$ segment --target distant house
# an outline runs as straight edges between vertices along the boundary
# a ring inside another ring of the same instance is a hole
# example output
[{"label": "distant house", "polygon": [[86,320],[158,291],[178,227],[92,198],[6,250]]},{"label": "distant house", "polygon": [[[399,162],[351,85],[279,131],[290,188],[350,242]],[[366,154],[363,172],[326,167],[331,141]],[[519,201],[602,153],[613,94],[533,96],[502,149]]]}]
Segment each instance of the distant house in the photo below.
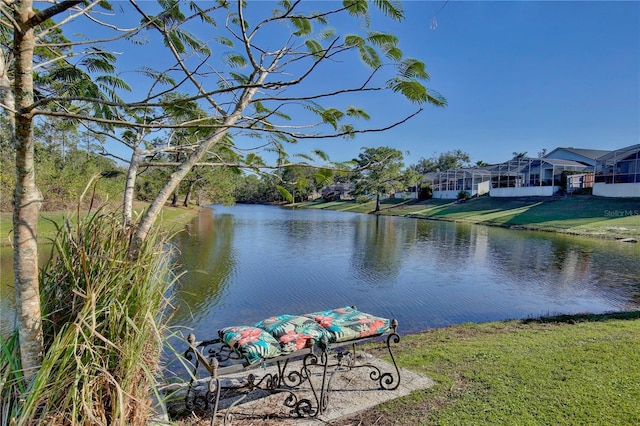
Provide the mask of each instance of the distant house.
[{"label": "distant house", "polygon": [[497,197],[553,196],[567,182],[563,182],[567,173],[592,172],[593,167],[578,161],[543,157],[544,158],[528,158],[515,158],[506,162],[493,166],[491,170],[491,183],[490,196]]},{"label": "distant house", "polygon": [[598,159],[605,155],[610,153],[612,151],[606,150],[600,150],[576,148],[564,147],[558,147],[553,150],[544,156],[545,159],[554,159],[575,161],[594,167],[596,166]]},{"label": "distant house", "polygon": [[640,197],[640,143],[613,151],[600,157],[595,168],[595,182],[593,188],[593,194],[598,196],[611,197]]},{"label": "distant house", "polygon": [[335,183],[337,184],[330,185],[326,187],[322,190],[322,198],[333,198],[343,200],[349,200],[353,199],[352,192],[355,188],[355,183]]},{"label": "distant house", "polygon": [[594,171],[589,172],[585,173],[572,174],[567,176],[566,185],[566,191],[570,194],[583,189],[593,188],[595,180]]},{"label": "distant house", "polygon": [[483,195],[489,192],[491,176],[491,172],[485,168],[465,168],[463,169],[447,170],[439,172],[433,172],[425,174],[423,181],[431,185],[432,191],[432,197],[438,199],[457,199],[460,191],[466,191],[472,197]]},{"label": "distant house", "polygon": [[560,147],[555,149],[543,157],[544,158],[576,161],[591,166],[583,173],[575,173],[567,176],[566,187],[567,193],[572,193],[584,189],[592,188],[595,182],[594,175],[594,171],[599,159],[612,151],[606,150],[589,149],[566,147]]}]

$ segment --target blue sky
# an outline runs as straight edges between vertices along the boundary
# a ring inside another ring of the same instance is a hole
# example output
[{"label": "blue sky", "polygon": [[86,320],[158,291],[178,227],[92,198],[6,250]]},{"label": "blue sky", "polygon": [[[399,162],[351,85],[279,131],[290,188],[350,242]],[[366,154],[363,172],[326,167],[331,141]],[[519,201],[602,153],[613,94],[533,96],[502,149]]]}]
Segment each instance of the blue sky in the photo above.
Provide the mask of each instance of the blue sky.
[{"label": "blue sky", "polygon": [[447,108],[426,107],[420,115],[404,125],[383,134],[366,135],[349,142],[334,142],[328,152],[336,159],[356,156],[360,147],[386,145],[411,153],[404,160],[407,165],[441,152],[458,148],[469,153],[473,162],[481,160],[491,163],[507,161],[515,150],[535,156],[544,148],[550,151],[559,146],[579,148],[614,149],[640,142],[640,2],[597,2],[449,1],[436,17],[438,28],[430,29],[431,19],[445,3],[441,1],[408,1],[403,3],[407,20],[392,29],[400,38],[403,53],[424,60],[431,75],[428,85],[447,98]]},{"label": "blue sky", "polygon": [[[449,150],[460,149],[470,154],[472,161],[501,162],[510,159],[513,152],[525,152],[534,157],[543,149],[550,151],[557,147],[615,149],[640,142],[640,2],[588,1],[410,1],[402,2],[407,18],[401,23],[385,22],[383,29],[398,35],[403,53],[424,60],[432,77],[427,86],[442,94],[449,101],[446,108],[426,106],[422,113],[405,124],[386,132],[361,135],[353,140],[304,141],[289,149],[291,153],[306,153],[317,148],[326,151],[334,161],[345,161],[357,157],[363,147],[390,146],[405,152],[405,165],[415,164],[421,157],[427,158]],[[415,106],[400,98],[383,96],[362,106],[374,116],[415,111]],[[273,2],[251,0],[249,9],[272,8]],[[325,75],[315,81],[322,85],[322,79],[351,78],[344,73],[340,75]],[[137,60],[157,60],[152,49],[146,49],[147,59],[137,56]],[[430,25],[436,13],[437,29]],[[350,102],[357,104],[360,98],[354,95]]]}]

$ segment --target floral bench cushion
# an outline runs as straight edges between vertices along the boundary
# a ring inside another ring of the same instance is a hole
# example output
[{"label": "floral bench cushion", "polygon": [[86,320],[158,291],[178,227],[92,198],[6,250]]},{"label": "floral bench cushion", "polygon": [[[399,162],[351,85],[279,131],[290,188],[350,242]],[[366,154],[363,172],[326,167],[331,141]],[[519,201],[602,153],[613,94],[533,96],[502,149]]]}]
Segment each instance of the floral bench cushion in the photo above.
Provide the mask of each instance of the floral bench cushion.
[{"label": "floral bench cushion", "polygon": [[282,354],[279,342],[267,332],[259,328],[246,326],[225,327],[218,331],[220,339],[226,344],[238,353],[246,358],[249,363],[255,363],[265,359],[276,357]]},{"label": "floral bench cushion", "polygon": [[355,339],[379,335],[389,330],[392,322],[388,319],[379,317],[359,311],[350,307],[346,307],[305,314],[305,316],[313,319],[330,333],[329,343],[339,342],[343,342]]},{"label": "floral bench cushion", "polygon": [[280,348],[283,353],[289,353],[312,346],[312,341],[319,343],[323,341],[329,341],[330,337],[329,333],[317,323],[308,317],[284,314],[282,315],[274,316],[258,322],[254,326],[266,331],[280,343]]},{"label": "floral bench cushion", "polygon": [[366,337],[377,336],[391,329],[391,320],[379,317],[359,311],[351,307],[345,307],[306,314],[301,316],[285,314],[271,317],[261,321],[252,326],[241,326],[227,327],[218,331],[221,340],[235,351],[245,358],[251,364],[297,351],[309,347],[314,343],[322,346],[328,343],[339,343]]}]

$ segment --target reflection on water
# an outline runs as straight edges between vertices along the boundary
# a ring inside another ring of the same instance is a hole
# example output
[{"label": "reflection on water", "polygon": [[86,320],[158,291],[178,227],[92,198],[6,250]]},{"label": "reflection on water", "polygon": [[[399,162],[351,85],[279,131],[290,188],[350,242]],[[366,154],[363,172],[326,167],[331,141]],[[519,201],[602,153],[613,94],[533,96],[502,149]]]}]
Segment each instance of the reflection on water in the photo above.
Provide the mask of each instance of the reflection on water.
[{"label": "reflection on water", "polygon": [[[628,244],[552,234],[403,218],[317,210],[291,210],[270,206],[239,205],[231,207],[215,206],[207,209],[175,238],[180,277],[174,289],[176,311],[172,325],[193,328],[199,338],[212,337],[221,326],[251,324],[268,316],[283,313],[296,314],[350,305],[379,315],[398,319],[403,333],[470,321],[475,322],[565,313],[600,312],[640,309],[640,244]],[[3,248],[0,256],[2,279],[0,290],[0,332],[13,322],[12,250]],[[41,251],[46,258],[51,247]]]},{"label": "reflection on water", "polygon": [[175,237],[175,242],[179,250],[177,261],[183,274],[174,289],[175,294],[179,294],[180,304],[173,319],[176,324],[189,324],[204,320],[209,312],[218,305],[232,274],[235,263],[232,244],[233,234],[233,218],[229,215],[222,215],[213,221],[213,209],[204,209],[200,215],[188,226],[186,230]]},{"label": "reflection on water", "polygon": [[[12,248],[8,246],[0,247],[0,336],[6,337],[14,328],[15,320],[15,295],[13,265],[13,252]],[[38,252],[39,258],[39,266],[48,260],[51,255],[52,249],[52,244],[40,244]]]},{"label": "reflection on water", "polygon": [[271,206],[239,205],[231,207],[216,206],[204,212],[177,241],[185,275],[181,278],[175,296],[180,307],[173,324],[193,328],[199,338],[211,337],[220,326],[251,324],[267,316],[282,313],[295,314],[349,305],[384,316],[398,318],[403,332],[470,321],[485,321],[565,313],[594,312],[637,309],[640,290],[640,245],[551,234],[411,219],[317,210],[289,210]]}]

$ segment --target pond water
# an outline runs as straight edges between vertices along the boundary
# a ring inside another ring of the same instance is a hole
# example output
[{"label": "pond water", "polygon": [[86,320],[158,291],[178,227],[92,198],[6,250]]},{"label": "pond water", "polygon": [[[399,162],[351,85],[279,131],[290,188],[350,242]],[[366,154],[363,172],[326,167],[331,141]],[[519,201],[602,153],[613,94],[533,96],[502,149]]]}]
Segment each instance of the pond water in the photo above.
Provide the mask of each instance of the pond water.
[{"label": "pond water", "polygon": [[206,209],[176,240],[181,268],[185,271],[174,291],[178,308],[172,325],[191,327],[199,339],[212,338],[219,327],[231,325],[249,325],[266,317],[282,313],[297,314],[350,305],[377,315],[398,319],[402,333],[461,323],[589,312],[594,313],[640,309],[640,245],[544,233],[414,219],[319,210],[294,210],[264,205],[240,205],[225,207],[216,205]]},{"label": "pond water", "polygon": [[[174,289],[176,311],[171,325],[194,330],[198,339],[212,338],[220,327],[231,325],[249,325],[269,316],[282,313],[297,314],[350,305],[377,315],[398,319],[401,334],[466,322],[474,322],[588,312],[595,313],[640,309],[640,245],[544,233],[414,219],[319,210],[295,210],[263,205],[240,205],[225,207],[216,205],[205,209],[175,240],[180,271],[185,271]],[[1,252],[0,330],[13,323],[12,253],[8,247]]]}]

